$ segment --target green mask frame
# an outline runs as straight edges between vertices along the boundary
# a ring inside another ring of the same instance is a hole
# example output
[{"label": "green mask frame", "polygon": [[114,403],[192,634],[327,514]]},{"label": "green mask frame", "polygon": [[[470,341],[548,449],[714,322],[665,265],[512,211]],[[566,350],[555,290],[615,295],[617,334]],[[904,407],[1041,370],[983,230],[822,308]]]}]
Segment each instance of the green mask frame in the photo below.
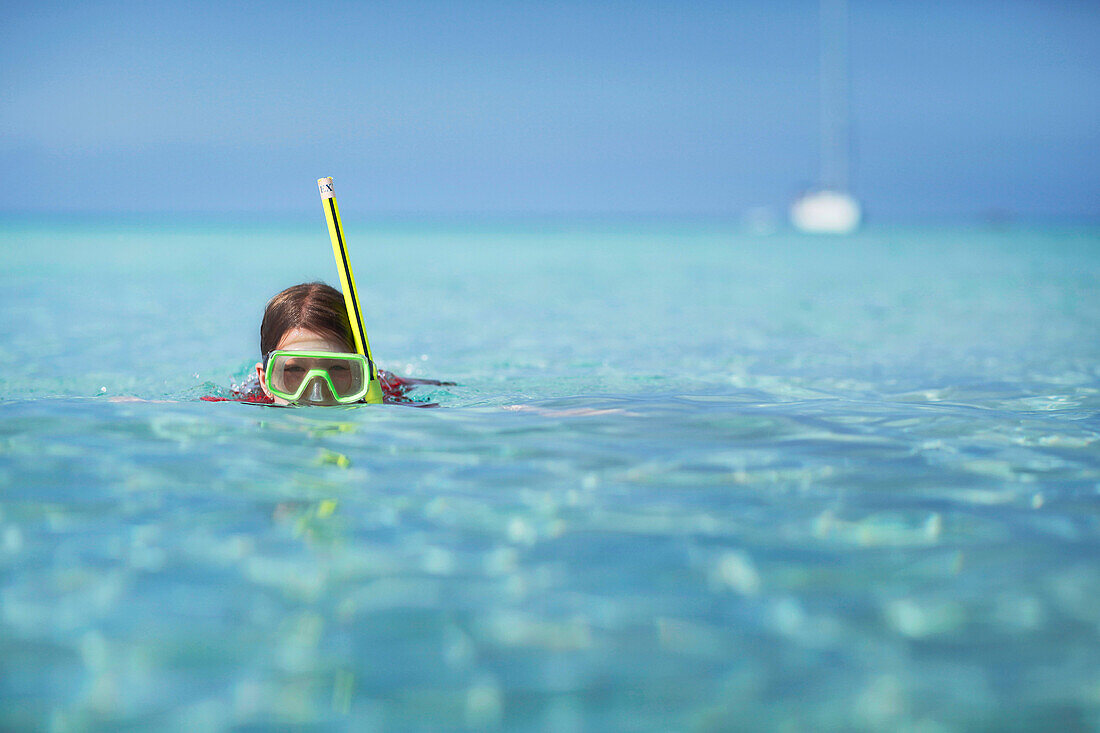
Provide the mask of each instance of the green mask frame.
[{"label": "green mask frame", "polygon": [[[360,402],[367,398],[372,386],[377,384],[371,365],[367,358],[360,354],[310,351],[293,351],[275,350],[265,356],[264,383],[270,394],[292,403],[300,403],[309,386],[318,378],[327,386],[336,403],[342,405]],[[279,386],[278,372],[288,359],[318,359],[332,362],[345,363],[351,368],[360,370],[358,377],[350,386],[338,388],[328,368],[314,367],[307,370],[293,391]]]}]

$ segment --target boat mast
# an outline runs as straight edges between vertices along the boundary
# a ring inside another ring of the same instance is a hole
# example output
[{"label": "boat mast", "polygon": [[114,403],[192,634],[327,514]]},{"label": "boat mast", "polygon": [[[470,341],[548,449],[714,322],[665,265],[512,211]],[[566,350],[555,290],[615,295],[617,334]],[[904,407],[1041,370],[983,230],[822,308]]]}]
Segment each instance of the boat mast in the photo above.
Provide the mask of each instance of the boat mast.
[{"label": "boat mast", "polygon": [[820,91],[820,175],[817,188],[798,198],[790,208],[791,223],[800,231],[811,233],[850,234],[859,227],[862,216],[860,204],[849,192],[849,126],[847,50],[848,0],[820,0],[820,59],[819,69]]}]

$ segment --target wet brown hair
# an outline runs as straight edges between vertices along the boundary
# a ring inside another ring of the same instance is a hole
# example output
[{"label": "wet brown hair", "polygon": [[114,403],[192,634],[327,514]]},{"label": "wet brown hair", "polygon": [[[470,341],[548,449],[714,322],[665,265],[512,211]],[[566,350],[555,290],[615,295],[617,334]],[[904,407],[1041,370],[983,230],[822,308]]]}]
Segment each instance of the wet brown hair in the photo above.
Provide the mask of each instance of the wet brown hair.
[{"label": "wet brown hair", "polygon": [[292,286],[275,295],[267,305],[260,328],[260,350],[264,357],[275,349],[283,335],[297,327],[335,338],[346,346],[346,352],[355,352],[354,340],[342,292],[322,282],[312,282]]}]

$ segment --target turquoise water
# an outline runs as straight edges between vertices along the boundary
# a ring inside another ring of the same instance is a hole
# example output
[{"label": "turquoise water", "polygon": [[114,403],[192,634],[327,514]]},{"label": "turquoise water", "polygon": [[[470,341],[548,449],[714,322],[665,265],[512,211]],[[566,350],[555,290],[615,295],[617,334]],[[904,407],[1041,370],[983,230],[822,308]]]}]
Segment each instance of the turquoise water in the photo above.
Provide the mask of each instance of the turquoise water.
[{"label": "turquoise water", "polygon": [[478,729],[589,731],[1100,729],[1100,229],[872,228],[853,238],[753,237],[730,225],[676,223],[346,224],[376,359],[401,375],[453,379],[459,385],[419,392],[436,410],[384,407],[285,409],[197,401],[202,394],[227,394],[258,357],[258,322],[268,296],[303,279],[336,280],[320,213],[309,225],[7,221],[0,238],[0,728],[56,730],[195,729],[427,730]]}]

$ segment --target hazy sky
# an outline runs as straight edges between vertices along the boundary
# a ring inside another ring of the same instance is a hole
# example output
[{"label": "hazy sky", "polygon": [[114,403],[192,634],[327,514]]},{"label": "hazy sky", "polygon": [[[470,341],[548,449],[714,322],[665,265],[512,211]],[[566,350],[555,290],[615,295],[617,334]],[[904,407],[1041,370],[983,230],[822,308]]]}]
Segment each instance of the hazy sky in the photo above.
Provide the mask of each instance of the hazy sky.
[{"label": "hazy sky", "polygon": [[[316,209],[315,178],[334,175],[342,208],[381,214],[527,213],[737,215],[756,205],[780,209],[818,178],[818,2],[407,2],[237,3],[199,2],[5,3],[0,11],[0,211],[187,211],[292,213]],[[1022,216],[1100,216],[1100,3],[1007,0],[945,3],[850,0],[852,186],[873,219],[964,216],[999,210]]]}]

